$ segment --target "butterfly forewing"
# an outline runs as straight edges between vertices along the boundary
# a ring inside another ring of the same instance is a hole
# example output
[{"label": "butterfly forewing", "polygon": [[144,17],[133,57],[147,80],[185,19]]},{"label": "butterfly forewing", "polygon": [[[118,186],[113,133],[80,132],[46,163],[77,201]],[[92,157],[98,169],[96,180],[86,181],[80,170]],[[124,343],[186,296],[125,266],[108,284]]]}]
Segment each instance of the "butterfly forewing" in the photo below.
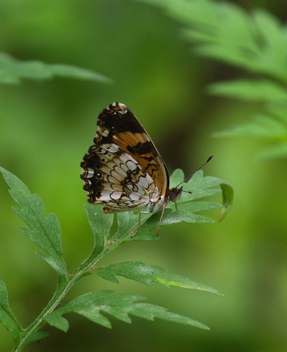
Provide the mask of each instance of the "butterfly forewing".
[{"label": "butterfly forewing", "polygon": [[95,204],[100,203],[105,205],[104,212],[114,212],[138,209],[148,206],[150,213],[157,204],[160,209],[163,205],[165,195],[168,189],[169,178],[164,162],[150,138],[142,126],[131,111],[124,104],[118,103],[114,103],[102,111],[98,118],[98,130],[94,139],[94,143],[85,155],[81,165],[83,169],[81,176],[84,182],[84,189],[88,192],[88,201]]},{"label": "butterfly forewing", "polygon": [[139,164],[152,178],[161,194],[169,187],[169,179],[167,170],[163,160],[148,134],[129,108],[123,104],[119,103],[113,103],[98,116],[98,123],[99,129],[94,141],[96,143],[103,143],[105,139],[101,137],[101,130],[103,135],[107,135],[106,140],[112,141],[128,154],[132,156]]}]

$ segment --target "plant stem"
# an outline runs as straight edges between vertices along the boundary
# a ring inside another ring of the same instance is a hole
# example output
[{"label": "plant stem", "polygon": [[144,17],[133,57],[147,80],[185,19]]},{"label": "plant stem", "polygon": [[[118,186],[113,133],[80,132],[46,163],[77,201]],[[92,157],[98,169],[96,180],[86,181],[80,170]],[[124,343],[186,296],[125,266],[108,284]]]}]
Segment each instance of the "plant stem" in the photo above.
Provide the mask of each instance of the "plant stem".
[{"label": "plant stem", "polygon": [[87,259],[80,267],[80,269],[73,275],[68,278],[64,275],[59,277],[59,278],[56,290],[53,296],[47,305],[31,325],[24,329],[22,337],[19,343],[13,350],[13,352],[20,352],[24,348],[27,343],[26,342],[33,333],[39,330],[45,323],[45,317],[46,317],[53,312],[68,292],[77,281],[88,272],[91,272],[91,270],[102,257],[106,252],[109,252],[119,246],[123,241],[115,241],[117,242],[107,244],[102,252],[97,255],[97,256],[92,259],[93,253]]}]

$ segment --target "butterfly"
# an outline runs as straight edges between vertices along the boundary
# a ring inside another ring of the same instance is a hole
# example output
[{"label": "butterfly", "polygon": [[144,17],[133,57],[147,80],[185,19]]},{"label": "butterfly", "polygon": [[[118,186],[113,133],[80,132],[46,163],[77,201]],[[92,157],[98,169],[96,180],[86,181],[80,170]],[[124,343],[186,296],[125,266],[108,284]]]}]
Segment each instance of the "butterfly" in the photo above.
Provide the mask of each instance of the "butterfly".
[{"label": "butterfly", "polygon": [[[97,122],[98,129],[93,144],[88,150],[80,164],[83,170],[80,177],[84,182],[83,188],[87,193],[89,203],[104,205],[103,211],[107,214],[119,212],[140,210],[138,227],[132,237],[139,231],[142,213],[153,213],[162,210],[157,232],[158,235],[166,206],[171,201],[175,202],[175,206],[177,211],[176,202],[183,191],[182,183],[188,182],[192,176],[210,160],[212,156],[198,169],[174,188],[169,189],[169,175],[165,163],[148,134],[130,109],[122,103],[113,102],[99,114]],[[141,211],[144,207],[147,211]]]}]

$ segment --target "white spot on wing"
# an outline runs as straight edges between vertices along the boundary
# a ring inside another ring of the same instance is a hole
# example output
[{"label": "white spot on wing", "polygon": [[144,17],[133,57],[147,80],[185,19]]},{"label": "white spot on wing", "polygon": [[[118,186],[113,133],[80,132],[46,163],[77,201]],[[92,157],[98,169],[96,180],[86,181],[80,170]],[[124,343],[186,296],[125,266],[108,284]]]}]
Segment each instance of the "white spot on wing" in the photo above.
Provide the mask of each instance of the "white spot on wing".
[{"label": "white spot on wing", "polygon": [[120,164],[120,165],[122,169],[125,173],[129,170],[127,166],[123,163]]},{"label": "white spot on wing", "polygon": [[131,184],[127,184],[126,187],[132,191],[133,189],[133,185]]},{"label": "white spot on wing", "polygon": [[103,129],[101,136],[106,137],[108,136],[109,132],[109,130],[105,129]]},{"label": "white spot on wing", "polygon": [[114,169],[118,174],[124,178],[127,176],[126,172],[121,168],[118,166],[117,165]]},{"label": "white spot on wing", "polygon": [[119,148],[118,147],[117,145],[113,144],[109,146],[106,150],[111,151],[109,152],[113,153],[117,152]]},{"label": "white spot on wing", "polygon": [[129,196],[132,201],[137,201],[141,199],[140,195],[135,193],[131,193]]},{"label": "white spot on wing", "polygon": [[130,160],[126,163],[128,167],[128,168],[132,171],[136,170],[137,166],[132,160]]},{"label": "white spot on wing", "polygon": [[143,196],[145,196],[146,199],[147,190],[142,188],[138,183],[137,186],[138,188],[137,193]]},{"label": "white spot on wing", "polygon": [[115,178],[110,175],[108,175],[107,178],[108,182],[112,184],[120,184],[120,181],[119,180]]},{"label": "white spot on wing", "polygon": [[139,180],[139,184],[145,189],[147,189],[149,184],[148,183],[147,179],[143,177],[140,177]]},{"label": "white spot on wing", "polygon": [[110,196],[111,198],[111,199],[115,200],[119,200],[121,198],[122,194],[121,192],[112,192]]},{"label": "white spot on wing", "polygon": [[118,111],[120,114],[126,114],[127,113],[127,109],[126,105],[122,104],[123,103],[118,103],[118,106],[122,109]]},{"label": "white spot on wing", "polygon": [[89,168],[87,169],[88,171],[86,177],[87,178],[92,178],[94,175],[94,170]]}]

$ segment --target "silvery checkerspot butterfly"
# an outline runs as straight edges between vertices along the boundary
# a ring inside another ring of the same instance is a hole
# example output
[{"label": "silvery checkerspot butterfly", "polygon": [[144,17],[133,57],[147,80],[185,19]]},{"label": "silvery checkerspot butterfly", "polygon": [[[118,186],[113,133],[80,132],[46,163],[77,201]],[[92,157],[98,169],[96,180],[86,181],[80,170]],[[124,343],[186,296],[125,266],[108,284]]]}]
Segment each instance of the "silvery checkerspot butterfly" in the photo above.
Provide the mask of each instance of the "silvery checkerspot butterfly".
[{"label": "silvery checkerspot butterfly", "polygon": [[188,181],[194,174],[210,160],[212,156],[197,170],[174,188],[169,189],[169,175],[165,163],[148,134],[132,112],[127,106],[118,102],[113,102],[99,114],[97,123],[98,127],[93,144],[85,155],[80,165],[83,169],[81,177],[84,182],[84,188],[87,192],[89,202],[93,204],[102,204],[104,213],[110,213],[136,210],[147,207],[147,211],[140,211],[138,228],[133,236],[139,231],[141,213],[152,213],[162,210],[157,235],[161,224],[166,205],[171,201],[175,202],[175,206],[177,210],[176,201],[183,191],[181,184]]}]

